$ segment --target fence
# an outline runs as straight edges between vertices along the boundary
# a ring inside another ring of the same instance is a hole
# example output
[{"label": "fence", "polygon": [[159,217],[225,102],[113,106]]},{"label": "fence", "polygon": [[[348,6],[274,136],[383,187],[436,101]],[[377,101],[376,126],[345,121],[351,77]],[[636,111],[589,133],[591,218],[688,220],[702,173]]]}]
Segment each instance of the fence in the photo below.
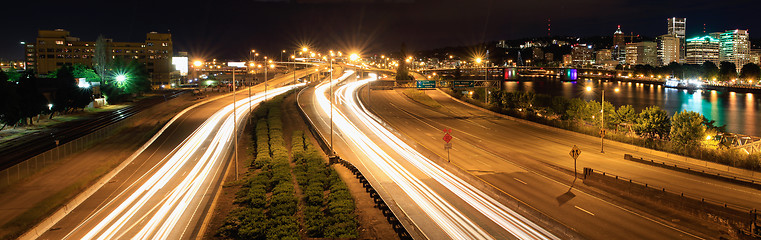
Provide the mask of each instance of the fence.
[{"label": "fence", "polygon": [[122,128],[134,124],[136,120],[141,118],[147,111],[142,111],[123,120],[110,124],[91,133],[56,147],[45,152],[37,155],[4,170],[0,171],[0,189],[3,189],[23,179],[36,173],[42,169],[52,165],[73,154],[86,149],[95,143],[109,137]]}]

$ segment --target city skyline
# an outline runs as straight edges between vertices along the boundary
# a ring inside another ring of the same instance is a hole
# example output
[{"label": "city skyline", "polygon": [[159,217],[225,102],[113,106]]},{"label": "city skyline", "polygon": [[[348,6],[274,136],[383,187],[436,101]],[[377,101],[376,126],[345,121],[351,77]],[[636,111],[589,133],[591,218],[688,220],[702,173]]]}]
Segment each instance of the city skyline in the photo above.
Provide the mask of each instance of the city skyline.
[{"label": "city skyline", "polygon": [[[327,39],[336,41],[337,47],[358,48],[362,51],[397,51],[402,42],[411,50],[426,50],[439,47],[467,45],[503,39],[518,39],[551,35],[581,37],[608,36],[621,24],[624,33],[655,37],[666,33],[665,20],[670,17],[687,17],[686,37],[691,38],[703,33],[704,23],[707,32],[718,32],[730,29],[748,29],[752,34],[759,21],[753,21],[752,9],[759,4],[749,1],[734,1],[717,4],[706,1],[674,2],[663,3],[647,1],[600,2],[592,0],[585,4],[573,4],[561,2],[539,3],[507,3],[482,1],[466,4],[451,1],[437,2],[423,1],[353,2],[343,1],[253,2],[235,5],[228,3],[213,6],[237,6],[233,8],[214,8],[211,3],[187,2],[182,4],[156,3],[150,9],[131,6],[110,8],[106,11],[97,10],[97,3],[74,7],[61,3],[42,4],[37,10],[40,15],[51,15],[62,10],[83,11],[89,14],[75,14],[60,22],[35,18],[11,24],[8,35],[0,41],[0,58],[7,60],[18,59],[22,49],[18,42],[34,40],[37,30],[65,29],[85,40],[93,40],[100,34],[118,41],[136,41],[151,31],[172,33],[175,39],[175,51],[187,51],[191,54],[210,55],[222,58],[245,58],[245,49],[254,48],[275,53],[283,48],[305,44],[324,46]],[[9,19],[24,19],[23,12],[6,11],[5,17]],[[220,48],[217,42],[225,42],[226,48]],[[380,40],[381,44],[368,44]],[[201,9],[213,9],[221,14],[215,12]],[[548,19],[551,25],[548,33]]]}]

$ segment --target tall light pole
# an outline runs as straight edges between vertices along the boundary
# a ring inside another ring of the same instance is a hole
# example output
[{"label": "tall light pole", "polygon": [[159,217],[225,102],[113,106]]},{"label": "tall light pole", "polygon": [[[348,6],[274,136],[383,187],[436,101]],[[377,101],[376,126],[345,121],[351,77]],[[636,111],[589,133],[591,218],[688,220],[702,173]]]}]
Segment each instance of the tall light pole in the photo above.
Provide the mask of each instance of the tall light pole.
[{"label": "tall light pole", "polygon": [[235,66],[232,70],[233,94],[232,92],[233,98],[233,113],[234,133],[233,131],[234,139],[234,155],[235,161],[234,161],[236,177],[236,182],[238,179],[238,156],[237,151],[238,149],[237,131],[237,115],[236,108],[237,110],[236,103],[236,92],[235,71]]},{"label": "tall light pole", "polygon": [[[604,100],[605,94],[605,90],[601,82],[601,129],[600,133],[601,141],[601,153],[604,153],[604,138],[605,130],[604,111],[604,105],[605,101]],[[591,92],[593,88],[589,87],[586,87],[586,91]],[[620,92],[619,91],[618,87],[613,91],[618,92]]]},{"label": "tall light pole", "polygon": [[331,104],[330,111],[330,145],[331,157],[335,155],[334,153],[333,144],[333,94],[334,96],[333,89],[333,69],[332,67],[333,59],[331,56],[330,61],[330,83],[329,81],[330,89],[330,106]]},{"label": "tall light pole", "polygon": [[265,63],[265,77],[264,81],[265,91],[265,95],[264,99],[266,102],[267,98],[268,82],[267,73],[269,66],[269,65],[267,61],[267,57],[266,56],[264,57]]}]

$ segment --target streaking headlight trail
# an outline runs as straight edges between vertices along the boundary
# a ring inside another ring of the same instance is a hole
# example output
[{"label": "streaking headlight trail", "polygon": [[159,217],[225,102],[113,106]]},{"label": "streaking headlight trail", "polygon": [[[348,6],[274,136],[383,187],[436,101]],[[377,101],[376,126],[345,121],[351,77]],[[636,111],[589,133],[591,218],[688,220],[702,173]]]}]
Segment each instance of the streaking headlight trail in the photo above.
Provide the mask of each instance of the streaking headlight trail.
[{"label": "streaking headlight trail", "polygon": [[[237,119],[233,119],[233,103],[216,112],[170,153],[157,166],[139,179],[148,179],[138,186],[132,185],[98,210],[71,232],[66,238],[79,238],[75,232],[80,232],[84,235],[80,239],[179,239],[186,233],[176,230],[177,226],[186,226],[199,207],[198,196],[202,189],[206,188],[217,174],[232,148],[233,125],[242,121],[249,110],[249,101],[253,105],[265,100],[263,94],[258,94],[249,98],[245,98],[236,102]],[[268,92],[267,98],[271,98],[305,84],[298,84],[274,89]],[[182,173],[182,169],[190,169]]]},{"label": "streaking headlight trail", "polygon": [[[512,235],[520,239],[559,239],[554,235],[505,206],[473,186],[439,166],[416,151],[380,124],[356,98],[359,87],[375,79],[371,78],[345,84],[336,91],[339,100],[350,112],[345,113],[335,106],[331,107],[325,93],[329,86],[325,83],[317,87],[315,93],[317,102],[325,113],[332,110],[334,115],[333,121],[348,141],[361,151],[375,164],[393,179],[397,185],[417,203],[441,229],[453,239],[488,239],[492,237],[429,187],[423,183],[383,150],[354,124],[360,124],[364,126],[377,136],[382,142],[407,161],[429,177],[435,180],[489,219]],[[345,114],[350,114],[360,121],[352,124]],[[341,81],[353,73],[348,71],[337,82]]]}]

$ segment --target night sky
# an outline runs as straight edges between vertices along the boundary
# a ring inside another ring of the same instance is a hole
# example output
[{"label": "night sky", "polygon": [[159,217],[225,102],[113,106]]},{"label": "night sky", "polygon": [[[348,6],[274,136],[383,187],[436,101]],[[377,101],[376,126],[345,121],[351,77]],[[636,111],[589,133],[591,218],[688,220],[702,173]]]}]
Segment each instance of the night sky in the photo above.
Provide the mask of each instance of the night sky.
[{"label": "night sky", "polygon": [[188,51],[191,55],[222,58],[245,58],[251,49],[257,49],[279,59],[280,49],[293,49],[303,44],[324,49],[356,49],[364,52],[397,51],[403,41],[411,51],[448,46],[465,45],[494,40],[547,36],[547,18],[551,19],[553,35],[584,36],[612,35],[619,23],[625,32],[653,36],[666,34],[666,17],[687,17],[688,37],[702,33],[706,23],[708,32],[730,29],[749,29],[752,38],[761,37],[761,1],[749,0],[703,0],[681,1],[646,0],[578,0],[574,1],[536,0],[515,1],[461,0],[426,1],[416,0],[374,1],[307,0],[297,1],[180,1],[176,2],[142,1],[56,1],[48,3],[33,1],[14,1],[0,6],[3,28],[0,40],[0,59],[19,59],[22,52],[20,41],[34,41],[39,29],[65,29],[83,40],[92,41],[100,34],[118,41],[144,41],[145,33],[152,31],[172,33],[176,51]]}]

